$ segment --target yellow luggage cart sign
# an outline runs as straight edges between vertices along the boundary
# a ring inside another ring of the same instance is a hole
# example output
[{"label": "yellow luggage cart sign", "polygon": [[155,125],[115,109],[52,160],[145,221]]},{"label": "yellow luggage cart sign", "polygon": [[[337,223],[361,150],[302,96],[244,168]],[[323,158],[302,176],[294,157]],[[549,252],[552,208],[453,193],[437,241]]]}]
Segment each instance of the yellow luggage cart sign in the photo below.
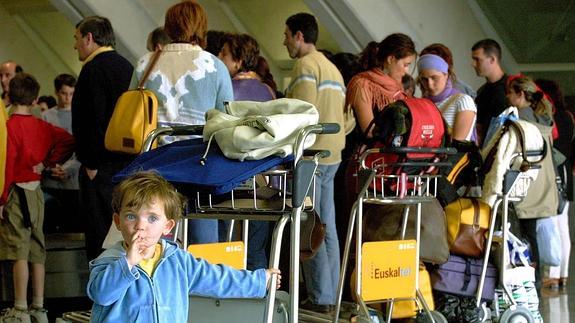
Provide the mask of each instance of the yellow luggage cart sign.
[{"label": "yellow luggage cart sign", "polygon": [[362,267],[361,292],[363,301],[371,301],[395,298],[412,298],[415,293],[415,277],[418,266],[416,258],[416,240],[396,240],[390,241],[367,242],[362,245]]},{"label": "yellow luggage cart sign", "polygon": [[196,244],[188,246],[188,250],[195,258],[202,258],[213,264],[224,264],[232,267],[236,269],[244,269],[244,243],[241,241],[235,241],[233,242],[214,243],[206,244]]}]

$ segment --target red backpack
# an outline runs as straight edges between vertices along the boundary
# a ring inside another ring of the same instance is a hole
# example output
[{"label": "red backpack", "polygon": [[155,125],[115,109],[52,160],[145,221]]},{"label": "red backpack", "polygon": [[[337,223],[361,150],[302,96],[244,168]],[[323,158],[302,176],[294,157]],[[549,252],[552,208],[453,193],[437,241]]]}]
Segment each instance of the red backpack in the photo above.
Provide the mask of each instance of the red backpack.
[{"label": "red backpack", "polygon": [[[427,99],[415,98],[410,98],[403,100],[397,101],[374,113],[374,119],[368,129],[372,128],[372,141],[368,148],[394,147],[408,147],[439,148],[445,146],[447,135],[447,128],[440,112],[433,102]],[[421,172],[421,168],[409,170],[403,167],[391,166],[384,166],[380,165],[400,162],[429,160],[435,157],[435,154],[423,153],[378,153],[369,155],[366,159],[366,165],[371,168],[380,167],[377,174],[409,174]],[[376,188],[381,189],[379,182]]]}]

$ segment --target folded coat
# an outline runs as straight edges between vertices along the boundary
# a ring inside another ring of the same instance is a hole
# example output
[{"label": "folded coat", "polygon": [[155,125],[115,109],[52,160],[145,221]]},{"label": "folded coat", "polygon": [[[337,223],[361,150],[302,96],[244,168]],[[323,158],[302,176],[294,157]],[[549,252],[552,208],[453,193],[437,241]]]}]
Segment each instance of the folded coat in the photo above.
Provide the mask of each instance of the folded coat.
[{"label": "folded coat", "polygon": [[[296,99],[279,99],[265,102],[239,101],[229,102],[226,106],[226,113],[213,109],[206,112],[206,123],[203,130],[204,141],[208,141],[214,138],[225,156],[232,159],[245,160],[258,160],[273,155],[284,157],[292,154],[295,141],[299,130],[307,126],[317,124],[319,117],[318,111],[312,104]],[[309,135],[303,147],[308,148],[315,142],[315,135]]]}]

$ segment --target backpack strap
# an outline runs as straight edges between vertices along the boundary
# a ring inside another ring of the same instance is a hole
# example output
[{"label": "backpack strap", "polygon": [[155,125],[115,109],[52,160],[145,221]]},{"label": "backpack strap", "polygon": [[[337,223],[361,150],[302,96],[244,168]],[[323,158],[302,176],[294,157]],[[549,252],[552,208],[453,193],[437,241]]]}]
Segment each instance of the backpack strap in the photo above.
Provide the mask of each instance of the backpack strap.
[{"label": "backpack strap", "polygon": [[137,88],[139,89],[143,89],[144,85],[148,78],[152,70],[156,64],[161,53],[161,49],[157,49],[152,56],[148,65],[139,83]]}]

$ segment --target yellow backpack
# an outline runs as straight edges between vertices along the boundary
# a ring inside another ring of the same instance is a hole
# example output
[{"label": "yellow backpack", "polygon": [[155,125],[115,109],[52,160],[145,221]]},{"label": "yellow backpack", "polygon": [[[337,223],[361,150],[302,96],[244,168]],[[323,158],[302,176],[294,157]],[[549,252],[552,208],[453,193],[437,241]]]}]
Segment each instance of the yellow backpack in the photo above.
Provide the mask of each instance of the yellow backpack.
[{"label": "yellow backpack", "polygon": [[143,143],[150,132],[157,128],[157,116],[158,102],[155,94],[151,91],[144,88],[144,85],[151,71],[159,58],[161,51],[157,50],[154,54],[137,88],[123,93],[118,99],[115,105],[114,111],[107,128],[105,136],[105,149],[115,152],[131,154],[138,154],[142,152]]}]

